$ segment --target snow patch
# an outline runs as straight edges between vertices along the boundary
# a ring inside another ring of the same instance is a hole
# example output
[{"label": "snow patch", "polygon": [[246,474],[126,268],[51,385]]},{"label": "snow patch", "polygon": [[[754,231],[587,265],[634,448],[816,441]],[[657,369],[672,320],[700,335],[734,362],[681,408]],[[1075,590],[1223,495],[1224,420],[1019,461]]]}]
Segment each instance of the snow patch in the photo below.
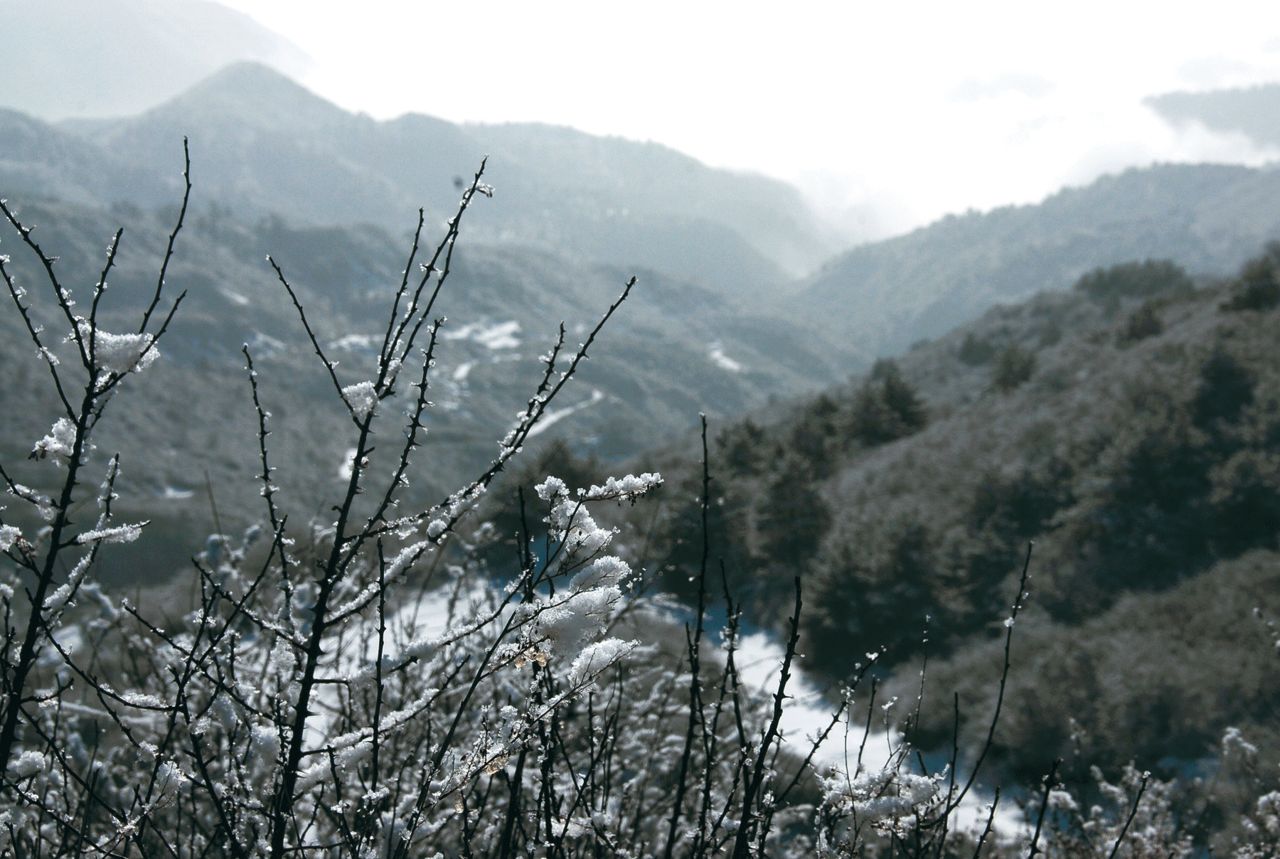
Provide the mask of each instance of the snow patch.
[{"label": "snow patch", "polygon": [[373,348],[381,345],[381,336],[372,334],[347,334],[331,342],[328,348],[349,351],[359,351]]},{"label": "snow patch", "polygon": [[286,344],[278,339],[259,331],[255,331],[249,345],[255,357],[264,357],[286,351]]},{"label": "snow patch", "polygon": [[562,409],[545,411],[538,422],[527,434],[526,438],[531,438],[545,431],[561,420],[575,413],[591,406],[603,400],[605,395],[599,389],[593,389],[590,399]]},{"label": "snow patch", "polygon": [[[811,737],[817,736],[830,722],[834,705],[823,696],[806,676],[802,668],[793,662],[787,690],[789,698],[782,716],[783,745],[792,745],[794,752],[802,756],[809,752]],[[763,631],[741,635],[735,657],[741,683],[763,696],[771,696],[776,689],[785,649],[774,637]],[[848,725],[837,724],[813,760],[818,767],[835,766],[852,773],[857,767],[858,750],[862,743],[865,724]],[[901,744],[902,738],[894,732],[875,727],[874,722],[871,733],[867,735],[861,761],[861,773],[879,773],[890,763],[892,749]],[[980,830],[986,821],[989,798],[974,791],[952,812],[953,828],[966,830],[976,826]],[[993,827],[998,834],[1009,836],[1026,831],[1026,822],[1021,813],[1002,804],[997,810]],[[865,719],[865,704],[860,717]]]},{"label": "snow patch", "polygon": [[519,347],[521,342],[516,335],[521,329],[519,322],[514,320],[502,321],[504,322],[490,323],[477,322],[465,325],[455,330],[442,332],[441,337],[447,340],[469,340],[491,350],[513,349]]},{"label": "snow patch", "polygon": [[354,460],[357,453],[357,449],[353,447],[347,449],[340,464],[337,472],[340,479],[344,481],[349,481],[352,477],[354,466]]},{"label": "snow patch", "polygon": [[709,357],[713,364],[727,371],[735,373],[741,372],[744,368],[742,364],[728,357],[725,353],[722,344],[718,341],[711,344],[709,348]]}]

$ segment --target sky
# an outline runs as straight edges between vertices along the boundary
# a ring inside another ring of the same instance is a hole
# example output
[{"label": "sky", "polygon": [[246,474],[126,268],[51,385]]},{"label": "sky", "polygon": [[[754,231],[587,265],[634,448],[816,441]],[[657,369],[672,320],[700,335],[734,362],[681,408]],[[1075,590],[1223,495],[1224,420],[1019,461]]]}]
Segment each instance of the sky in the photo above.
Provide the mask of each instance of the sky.
[{"label": "sky", "polygon": [[279,0],[224,0],[307,51],[313,64],[303,83],[344,107],[386,119],[412,110],[456,121],[539,121],[667,144],[714,166],[756,171],[795,183],[824,211],[870,233],[897,232],[952,212],[1036,201],[1064,186],[1085,184],[1103,173],[1160,161],[1218,161],[1257,164],[1280,156],[1238,136],[1168,126],[1141,103],[1150,94],[1280,81],[1280,2],[1080,1],[1068,2],[871,2],[651,0],[642,3],[506,0],[430,2]]}]

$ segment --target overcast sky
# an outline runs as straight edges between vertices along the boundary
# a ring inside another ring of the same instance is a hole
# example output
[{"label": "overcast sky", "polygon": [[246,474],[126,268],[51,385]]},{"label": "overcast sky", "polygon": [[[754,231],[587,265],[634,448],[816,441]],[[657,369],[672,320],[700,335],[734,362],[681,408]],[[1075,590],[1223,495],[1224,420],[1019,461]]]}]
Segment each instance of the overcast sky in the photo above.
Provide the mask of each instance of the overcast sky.
[{"label": "overcast sky", "polygon": [[276,0],[224,0],[300,45],[315,61],[307,85],[343,106],[384,118],[415,110],[457,121],[541,121],[668,144],[715,166],[755,170],[794,182],[830,211],[871,206],[885,227],[897,230],[950,212],[1039,199],[1064,185],[1085,183],[1104,172],[1156,161],[1210,160],[1255,163],[1276,156],[1230,136],[1167,127],[1140,104],[1144,95],[1280,80],[1280,2],[1123,2],[865,2],[649,0],[639,3],[504,0],[435,2]]}]

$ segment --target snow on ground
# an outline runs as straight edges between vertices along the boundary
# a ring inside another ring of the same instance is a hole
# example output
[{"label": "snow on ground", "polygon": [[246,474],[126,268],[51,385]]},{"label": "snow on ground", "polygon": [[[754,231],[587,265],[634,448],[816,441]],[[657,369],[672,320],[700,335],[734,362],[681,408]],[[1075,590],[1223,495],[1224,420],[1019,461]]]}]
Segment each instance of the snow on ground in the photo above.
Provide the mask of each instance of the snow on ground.
[{"label": "snow on ground", "polygon": [[454,371],[451,378],[453,382],[460,384],[465,383],[476,362],[474,361],[467,361],[459,365]]},{"label": "snow on ground", "polygon": [[[811,744],[810,738],[815,737],[830,723],[834,708],[806,676],[801,668],[794,664],[786,692],[794,698],[786,703],[781,726],[788,742],[804,755]],[[776,691],[784,650],[774,637],[764,632],[756,632],[741,636],[735,659],[744,686],[764,695],[771,695]],[[855,725],[848,728],[848,737],[842,723],[835,727],[815,758],[816,763],[846,766],[846,739],[848,744],[848,764],[856,766],[858,747],[862,743],[863,726]],[[889,761],[891,746],[899,741],[897,735],[874,727],[867,739],[862,759],[863,769],[880,769]]]},{"label": "snow on ground", "polygon": [[287,347],[283,341],[256,330],[248,345],[255,358],[260,358],[285,352]]},{"label": "snow on ground", "polygon": [[545,431],[564,418],[576,412],[591,406],[603,400],[605,395],[598,389],[593,389],[590,399],[565,408],[556,410],[547,410],[539,421],[528,433],[526,437],[531,438]]},{"label": "snow on ground", "polygon": [[344,481],[349,481],[352,477],[354,465],[354,459],[357,452],[356,448],[353,447],[346,450],[339,465],[337,473],[339,478]]},{"label": "snow on ground", "polygon": [[329,343],[329,349],[338,349],[350,351],[356,351],[381,347],[382,336],[371,334],[347,334]]},{"label": "snow on ground", "polygon": [[[399,641],[444,635],[455,622],[469,614],[465,606],[486,604],[486,585],[474,583],[455,592],[450,587],[438,587],[397,610],[388,620]],[[856,769],[860,745],[862,770],[876,770],[886,765],[901,737],[884,727],[873,727],[863,744],[865,709],[855,725],[837,724],[813,760],[818,769],[831,765]],[[825,698],[800,666],[793,664],[782,722],[783,741],[802,757],[808,753],[813,739],[830,723],[834,704]],[[735,660],[743,686],[764,696],[773,695],[785,650],[775,638],[764,631],[741,635]],[[971,792],[952,816],[952,830],[981,830],[985,824],[989,797]],[[998,808],[993,828],[1000,839],[1013,839],[1028,834],[1027,821],[1011,802]],[[673,624],[681,623],[674,614],[656,607],[654,616]],[[364,653],[364,660],[372,658],[373,650]],[[876,706],[880,714],[887,714],[883,707]],[[310,726],[309,734],[320,726]]]},{"label": "snow on ground", "polygon": [[727,371],[736,373],[741,372],[744,368],[742,364],[728,357],[725,353],[722,344],[718,341],[711,344],[709,348],[709,358],[715,365]]},{"label": "snow on ground", "polygon": [[[784,741],[803,757],[811,747],[811,738],[816,737],[830,723],[834,705],[825,698],[794,662],[786,692],[795,699],[787,701],[782,718]],[[784,653],[782,645],[768,633],[757,632],[741,636],[735,660],[743,685],[765,695],[772,695],[776,689]],[[863,745],[865,723],[852,725],[837,724],[815,756],[815,766],[834,765],[847,770],[857,768],[859,747]],[[861,763],[863,771],[881,769],[889,761],[892,749],[901,739],[896,733],[873,725],[862,753]],[[957,830],[982,829],[986,822],[990,797],[974,792],[970,793],[953,813],[951,828]],[[1021,813],[1009,803],[1002,803],[996,814],[993,828],[1001,837],[1012,838],[1027,831],[1027,823]]]},{"label": "snow on ground", "polygon": [[441,338],[447,340],[469,340],[491,350],[512,349],[519,347],[521,341],[516,335],[521,329],[519,322],[514,320],[502,321],[504,322],[490,323],[477,322],[465,325],[453,330],[444,329],[441,333]]}]

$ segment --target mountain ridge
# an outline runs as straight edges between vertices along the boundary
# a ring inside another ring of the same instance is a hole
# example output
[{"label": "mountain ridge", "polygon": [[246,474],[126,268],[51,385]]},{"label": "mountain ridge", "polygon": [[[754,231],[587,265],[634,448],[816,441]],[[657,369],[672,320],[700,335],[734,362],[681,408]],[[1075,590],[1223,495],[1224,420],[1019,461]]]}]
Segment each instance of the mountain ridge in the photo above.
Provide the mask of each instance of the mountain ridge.
[{"label": "mountain ridge", "polygon": [[[790,281],[788,271],[812,268],[837,245],[795,189],[766,177],[716,170],[668,147],[532,124],[462,126],[418,113],[383,121],[344,111],[269,67],[243,62],[218,72],[183,93],[137,116],[108,120],[62,122],[57,129],[107,149],[125,151],[138,161],[160,163],[184,135],[204,162],[204,198],[261,214],[271,212],[321,226],[364,221],[397,231],[420,205],[432,219],[446,217],[457,195],[456,182],[470,176],[488,153],[488,180],[507,201],[501,209],[481,214],[474,225],[488,238],[540,244],[596,262],[638,264],[707,283],[751,301]],[[141,205],[162,205],[174,196],[118,182],[111,195]]]},{"label": "mountain ridge", "polygon": [[791,299],[814,325],[833,337],[857,344],[867,357],[899,353],[917,340],[935,336],[972,319],[994,304],[1019,300],[1046,289],[1065,289],[1089,269],[1137,258],[1168,257],[1196,273],[1225,275],[1244,256],[1280,233],[1280,170],[1226,165],[1158,165],[1105,176],[1084,187],[1063,189],[1038,204],[1002,207],[989,212],[950,215],[906,235],[857,247],[833,259],[799,286]]}]

